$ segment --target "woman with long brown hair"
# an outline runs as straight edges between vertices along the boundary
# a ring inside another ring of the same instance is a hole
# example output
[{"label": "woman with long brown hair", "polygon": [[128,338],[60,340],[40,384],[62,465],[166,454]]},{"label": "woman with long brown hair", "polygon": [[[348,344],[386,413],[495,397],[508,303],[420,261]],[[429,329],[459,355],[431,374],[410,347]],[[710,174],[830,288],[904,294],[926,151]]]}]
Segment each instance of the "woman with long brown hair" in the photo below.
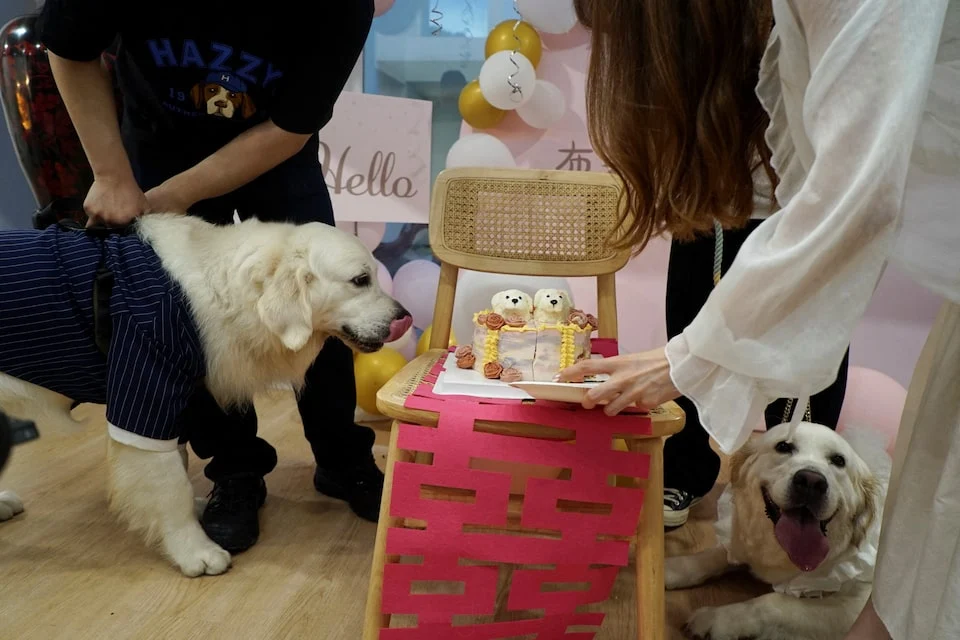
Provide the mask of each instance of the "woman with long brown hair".
[{"label": "woman with long brown hair", "polygon": [[[626,193],[630,209],[644,214],[633,218],[627,240],[639,250],[650,236],[668,228],[672,238],[666,293],[666,326],[668,339],[679,335],[694,320],[748,236],[776,209],[771,188],[778,181],[764,137],[770,119],[755,94],[762,56],[773,23],[769,0],[744,4],[719,3],[698,20],[684,1],[663,8],[656,3],[629,5],[629,24],[639,25],[639,37],[604,39],[592,59],[588,96],[593,142],[621,175],[630,175]],[[664,443],[664,524],[671,529],[685,524],[691,508],[713,488],[721,467],[720,457],[713,451],[692,400],[681,395],[676,400],[686,414],[685,428]],[[797,410],[808,420],[836,429],[846,388],[848,360],[845,356],[833,383],[798,409],[796,398],[780,398],[766,406],[763,418],[768,428],[788,421]],[[597,16],[596,34],[608,32],[614,11]],[[623,87],[623,91],[612,97],[605,87]],[[635,140],[647,139],[647,147],[638,150]],[[659,184],[663,201],[651,192]],[[626,64],[607,64],[609,60],[630,61]],[[740,39],[730,39],[729,34],[742,34]]]},{"label": "woman with long brown hair", "polygon": [[[743,229],[755,212],[754,193],[758,175],[772,184],[776,210],[752,231],[694,319],[661,349],[580,364],[564,372],[564,379],[603,371],[611,378],[591,391],[583,404],[614,414],[632,404],[649,407],[683,396],[690,399],[704,428],[728,454],[742,446],[770,403],[779,398],[797,398],[799,408],[834,382],[855,328],[889,259],[896,262],[920,283],[943,297],[945,303],[915,372],[898,441],[872,600],[848,637],[912,639],[960,638],[960,267],[960,0],[577,0],[580,17],[594,32],[588,91],[589,128],[597,152],[624,182],[626,235],[614,240],[641,250],[652,237],[667,233],[679,242],[709,235],[715,229]],[[791,425],[801,420],[805,412],[793,411]],[[758,76],[753,65],[763,51]]]}]

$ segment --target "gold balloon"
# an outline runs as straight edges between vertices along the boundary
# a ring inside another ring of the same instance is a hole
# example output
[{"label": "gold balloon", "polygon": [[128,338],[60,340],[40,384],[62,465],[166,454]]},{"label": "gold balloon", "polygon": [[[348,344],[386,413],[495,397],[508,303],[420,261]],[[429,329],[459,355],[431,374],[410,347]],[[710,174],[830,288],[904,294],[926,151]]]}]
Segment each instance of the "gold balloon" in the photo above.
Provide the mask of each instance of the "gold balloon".
[{"label": "gold balloon", "polygon": [[[516,20],[507,20],[497,25],[488,36],[485,47],[485,57],[488,58],[495,53],[502,51],[518,51],[530,60],[535,69],[538,65],[542,54],[542,44],[539,34],[529,23],[521,21],[515,32]],[[520,40],[519,45],[516,38]]]},{"label": "gold balloon", "polygon": [[[418,341],[416,352],[418,356],[428,351],[432,333],[432,324],[423,333]],[[448,346],[455,346],[457,343],[456,337],[451,328]]]},{"label": "gold balloon", "polygon": [[479,81],[475,79],[464,87],[459,98],[459,109],[461,116],[465,122],[475,129],[484,129],[493,127],[499,124],[507,113],[490,105],[484,97],[480,89]]},{"label": "gold balloon", "polygon": [[389,380],[408,363],[403,355],[390,348],[384,348],[376,352],[356,355],[354,362],[354,366],[357,396],[357,403],[365,412],[375,415],[379,415],[376,400],[377,393]]}]

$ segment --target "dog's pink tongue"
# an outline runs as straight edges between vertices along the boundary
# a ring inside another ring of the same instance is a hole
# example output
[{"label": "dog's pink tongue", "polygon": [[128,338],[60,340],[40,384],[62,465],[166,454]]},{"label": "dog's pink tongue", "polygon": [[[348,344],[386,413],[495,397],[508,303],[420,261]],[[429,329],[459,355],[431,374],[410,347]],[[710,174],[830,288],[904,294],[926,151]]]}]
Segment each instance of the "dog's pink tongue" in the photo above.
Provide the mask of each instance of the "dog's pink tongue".
[{"label": "dog's pink tongue", "polygon": [[388,343],[397,341],[409,330],[412,325],[412,316],[407,315],[403,319],[391,321],[390,332],[386,342]]},{"label": "dog's pink tongue", "polygon": [[775,535],[782,548],[786,551],[791,561],[803,571],[808,572],[815,570],[826,558],[829,552],[829,541],[822,531],[819,522],[805,509],[799,510],[783,511],[775,527]]}]

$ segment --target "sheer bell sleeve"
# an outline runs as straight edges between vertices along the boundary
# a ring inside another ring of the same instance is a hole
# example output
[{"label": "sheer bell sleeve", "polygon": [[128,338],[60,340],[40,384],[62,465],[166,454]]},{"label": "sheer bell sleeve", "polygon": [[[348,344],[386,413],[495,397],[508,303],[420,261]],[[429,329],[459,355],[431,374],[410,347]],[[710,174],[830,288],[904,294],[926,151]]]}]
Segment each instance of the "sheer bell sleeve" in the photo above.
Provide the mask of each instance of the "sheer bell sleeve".
[{"label": "sheer bell sleeve", "polygon": [[[740,448],[761,419],[765,406],[779,397],[807,398],[833,383],[854,328],[865,310],[894,246],[913,144],[925,104],[948,0],[774,0],[778,25],[792,22],[797,36],[804,40],[808,59],[791,61],[810,73],[805,89],[780,76],[782,102],[797,101],[786,129],[805,165],[789,199],[781,199],[783,208],[760,225],[745,242],[732,265],[695,320],[666,346],[673,382],[696,405],[703,425],[726,453]],[[781,68],[788,48],[779,50]]]}]

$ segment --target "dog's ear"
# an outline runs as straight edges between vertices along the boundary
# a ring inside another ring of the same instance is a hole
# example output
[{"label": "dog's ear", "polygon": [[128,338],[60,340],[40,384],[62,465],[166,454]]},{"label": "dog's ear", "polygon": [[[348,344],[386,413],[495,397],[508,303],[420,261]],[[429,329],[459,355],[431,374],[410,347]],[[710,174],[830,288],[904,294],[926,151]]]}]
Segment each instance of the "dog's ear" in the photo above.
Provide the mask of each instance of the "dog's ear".
[{"label": "dog's ear", "polygon": [[197,84],[192,87],[190,92],[190,96],[195,108],[199,108],[203,107],[204,103],[204,98],[203,94],[204,90],[204,84]]},{"label": "dog's ear", "polygon": [[241,96],[241,114],[244,119],[250,118],[257,111],[253,100],[248,93],[243,93]]},{"label": "dog's ear", "polygon": [[749,441],[733,454],[730,460],[730,484],[734,486],[738,485],[742,479],[744,474],[747,462],[755,450],[753,442]]},{"label": "dog's ear", "polygon": [[298,351],[306,345],[313,333],[313,316],[308,293],[313,274],[305,263],[292,264],[285,258],[280,260],[274,272],[264,281],[262,294],[257,303],[257,310],[260,318],[269,331],[278,337],[286,348],[292,351]]},{"label": "dog's ear", "polygon": [[858,547],[865,539],[880,512],[881,490],[879,481],[871,475],[869,475],[854,481],[854,488],[861,495],[862,503],[853,515],[851,543],[854,547]]}]

